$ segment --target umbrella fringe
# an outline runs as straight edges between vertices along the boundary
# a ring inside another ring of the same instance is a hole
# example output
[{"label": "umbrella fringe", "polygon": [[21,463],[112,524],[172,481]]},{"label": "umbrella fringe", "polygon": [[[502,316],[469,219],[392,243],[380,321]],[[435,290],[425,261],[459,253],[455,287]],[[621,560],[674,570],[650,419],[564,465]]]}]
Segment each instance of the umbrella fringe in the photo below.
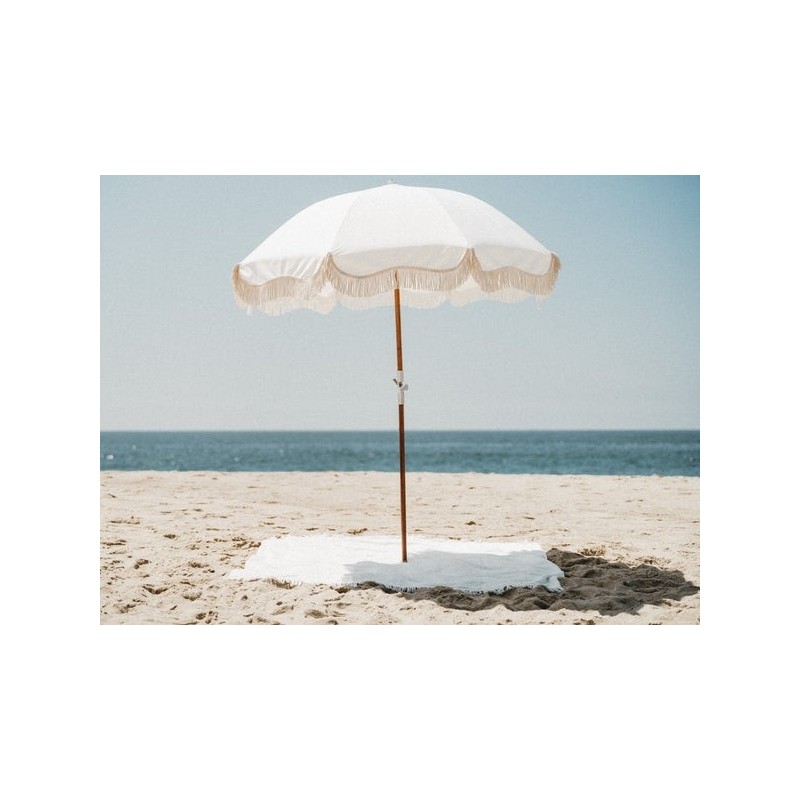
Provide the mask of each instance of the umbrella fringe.
[{"label": "umbrella fringe", "polygon": [[[530,294],[542,299],[553,291],[562,264],[556,254],[551,254],[548,271],[542,275],[535,275],[513,267],[484,270],[473,250],[469,248],[454,269],[444,271],[408,266],[400,266],[364,276],[353,276],[340,270],[331,254],[326,255],[324,264],[309,281],[287,276],[277,277],[258,285],[251,284],[241,277],[239,263],[233,268],[232,283],[237,304],[245,308],[256,307],[268,314],[277,315],[302,307],[325,313],[336,305],[337,296],[346,303],[346,298],[362,299],[373,298],[375,306],[390,303],[393,290],[398,286],[401,290],[424,293],[458,304],[479,299],[483,292],[503,301],[516,301]],[[471,279],[482,292],[465,292],[465,297],[449,296]]]}]

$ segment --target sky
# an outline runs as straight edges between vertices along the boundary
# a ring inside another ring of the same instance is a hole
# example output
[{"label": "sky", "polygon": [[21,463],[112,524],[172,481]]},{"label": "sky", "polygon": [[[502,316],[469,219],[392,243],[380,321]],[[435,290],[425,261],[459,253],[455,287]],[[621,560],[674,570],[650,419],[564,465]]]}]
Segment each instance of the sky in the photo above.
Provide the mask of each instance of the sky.
[{"label": "sky", "polygon": [[442,187],[471,194],[495,206],[561,258],[562,269],[554,292],[541,303],[532,298],[514,305],[485,299],[462,308],[403,309],[403,337],[408,429],[597,429],[700,428],[699,176],[437,176],[377,175],[369,176],[105,176],[100,178],[100,263],[101,430],[390,430],[396,423],[394,315],[391,307],[355,311],[338,306],[328,316],[302,309],[277,317],[243,310],[235,303],[230,282],[232,267],[289,218],[310,204],[337,194],[380,186],[391,179],[400,184]]}]

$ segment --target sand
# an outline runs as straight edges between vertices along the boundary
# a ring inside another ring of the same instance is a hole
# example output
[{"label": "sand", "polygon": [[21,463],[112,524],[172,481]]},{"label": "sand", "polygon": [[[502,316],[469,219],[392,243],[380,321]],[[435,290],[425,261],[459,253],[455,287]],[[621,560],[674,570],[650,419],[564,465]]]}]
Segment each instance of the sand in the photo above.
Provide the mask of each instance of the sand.
[{"label": "sand", "polygon": [[278,580],[239,581],[229,578],[268,537],[319,535],[323,533],[397,536],[399,551],[398,477],[390,473],[258,473],[105,471],[101,473],[100,622],[108,624],[699,624],[699,478],[684,477],[555,476],[413,473],[408,475],[409,534],[460,541],[537,542],[565,573],[560,594],[543,589],[514,588],[500,594],[471,594],[443,587],[398,593],[369,583],[352,588],[315,584],[292,585]]}]

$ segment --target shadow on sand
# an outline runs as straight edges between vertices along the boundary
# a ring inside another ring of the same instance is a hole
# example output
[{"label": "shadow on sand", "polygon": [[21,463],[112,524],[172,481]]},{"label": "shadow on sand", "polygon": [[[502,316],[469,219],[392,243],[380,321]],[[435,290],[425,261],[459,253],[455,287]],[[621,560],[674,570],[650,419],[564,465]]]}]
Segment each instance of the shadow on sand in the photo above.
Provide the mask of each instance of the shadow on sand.
[{"label": "shadow on sand", "polygon": [[540,609],[555,610],[597,611],[604,615],[612,616],[622,613],[635,613],[646,605],[659,605],[668,600],[676,601],[700,591],[698,586],[686,580],[682,572],[675,570],[666,570],[650,564],[641,564],[633,567],[620,562],[612,562],[594,555],[551,549],[546,557],[561,568],[566,576],[561,581],[564,593],[553,593],[543,587],[529,588],[513,588],[501,593],[472,594],[447,587],[440,587],[403,592],[387,588],[374,583],[361,583],[358,588],[376,587],[388,593],[399,594],[410,600],[430,600],[446,608],[473,611],[490,609],[501,604],[511,611],[524,611]]}]

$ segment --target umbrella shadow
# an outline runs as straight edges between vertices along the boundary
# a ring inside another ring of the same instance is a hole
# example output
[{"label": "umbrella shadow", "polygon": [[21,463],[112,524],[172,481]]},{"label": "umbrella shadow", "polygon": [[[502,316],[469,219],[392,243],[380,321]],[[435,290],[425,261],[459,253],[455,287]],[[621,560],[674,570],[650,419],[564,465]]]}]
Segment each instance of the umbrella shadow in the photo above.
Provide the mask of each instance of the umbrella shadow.
[{"label": "umbrella shadow", "polygon": [[444,586],[402,592],[373,582],[359,583],[359,588],[375,587],[417,601],[428,600],[450,609],[477,611],[504,605],[509,611],[554,610],[598,611],[601,615],[612,616],[622,613],[636,614],[644,605],[661,605],[668,601],[674,602],[699,592],[699,586],[687,580],[683,573],[678,570],[663,569],[653,564],[643,563],[635,566],[607,560],[598,556],[551,548],[546,557],[565,573],[560,582],[564,591],[560,593],[552,592],[541,586],[533,588],[515,587],[502,592],[470,593]]},{"label": "umbrella shadow", "polygon": [[547,560],[545,553],[541,550],[522,549],[504,554],[473,552],[452,552],[436,550],[427,550],[413,555],[409,564],[365,561],[349,564],[347,568],[347,581],[360,585],[371,584],[389,590],[401,591],[404,587],[410,592],[423,591],[413,587],[426,582],[430,586],[432,581],[441,581],[443,586],[464,585],[473,585],[476,592],[499,586],[541,584],[555,591],[561,590],[557,579],[561,577],[561,571]]}]

